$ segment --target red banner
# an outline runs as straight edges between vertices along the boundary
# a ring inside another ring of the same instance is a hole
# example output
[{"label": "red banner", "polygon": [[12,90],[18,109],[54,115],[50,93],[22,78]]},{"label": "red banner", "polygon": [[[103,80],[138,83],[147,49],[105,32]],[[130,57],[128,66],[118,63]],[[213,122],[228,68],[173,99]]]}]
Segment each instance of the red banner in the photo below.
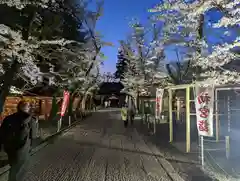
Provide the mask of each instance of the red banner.
[{"label": "red banner", "polygon": [[63,100],[61,110],[61,116],[63,117],[65,113],[69,102],[70,94],[68,91],[64,91]]}]

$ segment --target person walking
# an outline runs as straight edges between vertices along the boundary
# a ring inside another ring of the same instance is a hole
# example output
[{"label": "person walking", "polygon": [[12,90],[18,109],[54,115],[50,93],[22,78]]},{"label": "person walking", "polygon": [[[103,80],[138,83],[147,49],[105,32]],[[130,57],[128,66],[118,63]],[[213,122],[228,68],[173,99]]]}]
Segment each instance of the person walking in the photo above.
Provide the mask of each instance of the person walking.
[{"label": "person walking", "polygon": [[24,177],[25,169],[30,153],[32,137],[31,132],[32,134],[32,117],[30,114],[30,108],[31,110],[30,104],[24,101],[20,101],[20,102],[17,107],[17,112],[10,115],[5,118],[0,128],[0,134],[1,142],[3,145],[4,150],[7,154],[10,167],[9,176],[8,181],[22,181],[23,177]]},{"label": "person walking", "polygon": [[104,103],[105,108],[109,107],[108,106],[108,102],[106,100]]},{"label": "person walking", "polygon": [[127,108],[127,104],[126,103],[124,104],[123,105],[121,109],[121,117],[123,122],[124,120],[124,127],[126,128],[128,125],[128,117],[127,112],[128,112]]}]

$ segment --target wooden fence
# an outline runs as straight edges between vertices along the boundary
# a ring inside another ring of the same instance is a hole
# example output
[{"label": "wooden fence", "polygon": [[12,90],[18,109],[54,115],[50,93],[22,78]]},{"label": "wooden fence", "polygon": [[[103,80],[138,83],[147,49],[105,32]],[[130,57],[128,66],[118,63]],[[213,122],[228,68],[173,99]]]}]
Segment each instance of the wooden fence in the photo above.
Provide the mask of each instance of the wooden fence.
[{"label": "wooden fence", "polygon": [[[26,96],[22,96],[24,97],[7,97],[7,99],[6,99],[3,111],[0,117],[0,121],[4,119],[7,116],[17,111],[17,104],[22,100],[26,100],[24,101],[30,102],[33,107],[33,114],[39,116],[40,120],[48,120],[48,118],[51,112],[52,105],[52,101],[53,97],[38,97],[36,96],[32,97]],[[82,98],[78,97],[73,100],[73,105],[72,107],[74,111],[77,108],[78,104],[81,99]],[[60,101],[64,98],[60,97],[57,97],[56,99],[59,106],[59,112],[60,110],[60,109],[62,101]]]}]

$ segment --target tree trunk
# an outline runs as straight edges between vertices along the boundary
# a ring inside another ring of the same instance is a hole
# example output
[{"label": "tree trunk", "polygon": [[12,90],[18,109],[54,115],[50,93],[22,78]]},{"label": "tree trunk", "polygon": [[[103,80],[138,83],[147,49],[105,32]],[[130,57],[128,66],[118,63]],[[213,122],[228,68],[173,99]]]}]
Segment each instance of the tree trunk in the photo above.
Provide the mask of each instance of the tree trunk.
[{"label": "tree trunk", "polygon": [[82,93],[81,95],[77,96],[81,98],[80,99],[77,103],[76,109],[78,112],[81,108],[83,97]]},{"label": "tree trunk", "polygon": [[89,109],[92,110],[93,106],[93,97],[94,96],[90,95],[89,100]]},{"label": "tree trunk", "polygon": [[12,86],[14,79],[15,76],[18,71],[18,70],[20,66],[20,65],[17,60],[18,59],[14,58],[12,63],[10,67],[5,73],[3,76],[2,84],[1,88],[0,101],[0,115],[3,111],[3,109],[5,102],[6,98],[9,94],[10,90],[11,85]]},{"label": "tree trunk", "polygon": [[59,108],[57,102],[56,95],[53,95],[52,102],[52,106],[49,118],[48,117],[48,121],[51,121],[56,118],[57,113]]},{"label": "tree trunk", "polygon": [[82,100],[81,103],[82,110],[85,110],[86,104],[86,95],[84,95]]},{"label": "tree trunk", "polygon": [[140,112],[140,100],[139,91],[137,91],[137,95],[135,101],[136,111],[137,113]]},{"label": "tree trunk", "polygon": [[[74,114],[73,113],[73,109],[74,105],[73,105],[75,101],[76,98],[77,100],[77,94],[78,93],[74,92],[70,94],[69,102],[68,113],[70,115]],[[78,107],[74,108],[77,109],[77,108]]]},{"label": "tree trunk", "polygon": [[68,116],[72,116],[73,111],[73,107],[74,95],[70,95],[69,99],[68,112]]},{"label": "tree trunk", "polygon": [[134,102],[136,110],[135,109],[136,113],[137,114],[138,114],[140,109],[139,108],[139,95],[138,93],[136,98],[132,98],[134,99]]},{"label": "tree trunk", "polygon": [[[201,14],[199,20],[198,35],[198,39],[201,40],[204,38],[203,30],[204,22],[204,18],[205,20],[204,14]],[[201,70],[199,66],[196,66],[195,69],[196,76],[196,80],[199,80],[200,78],[200,76]],[[200,47],[197,51],[201,54],[201,50]]]}]

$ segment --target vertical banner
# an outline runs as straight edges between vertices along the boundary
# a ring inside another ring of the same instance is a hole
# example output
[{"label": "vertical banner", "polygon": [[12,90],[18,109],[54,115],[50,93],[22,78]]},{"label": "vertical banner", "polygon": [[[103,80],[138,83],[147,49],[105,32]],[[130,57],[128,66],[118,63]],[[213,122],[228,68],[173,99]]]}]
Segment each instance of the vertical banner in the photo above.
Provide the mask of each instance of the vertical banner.
[{"label": "vertical banner", "polygon": [[64,91],[63,100],[61,110],[61,117],[63,117],[64,116],[69,102],[70,94],[68,91]]},{"label": "vertical banner", "polygon": [[214,97],[214,87],[212,86],[204,87],[196,86],[196,92],[195,105],[196,109],[197,125],[199,135],[204,136],[212,137],[213,135],[213,115]]},{"label": "vertical banner", "polygon": [[160,117],[162,110],[162,101],[164,90],[164,89],[157,88],[156,91],[156,100],[155,113],[155,117],[156,119],[160,119]]}]

